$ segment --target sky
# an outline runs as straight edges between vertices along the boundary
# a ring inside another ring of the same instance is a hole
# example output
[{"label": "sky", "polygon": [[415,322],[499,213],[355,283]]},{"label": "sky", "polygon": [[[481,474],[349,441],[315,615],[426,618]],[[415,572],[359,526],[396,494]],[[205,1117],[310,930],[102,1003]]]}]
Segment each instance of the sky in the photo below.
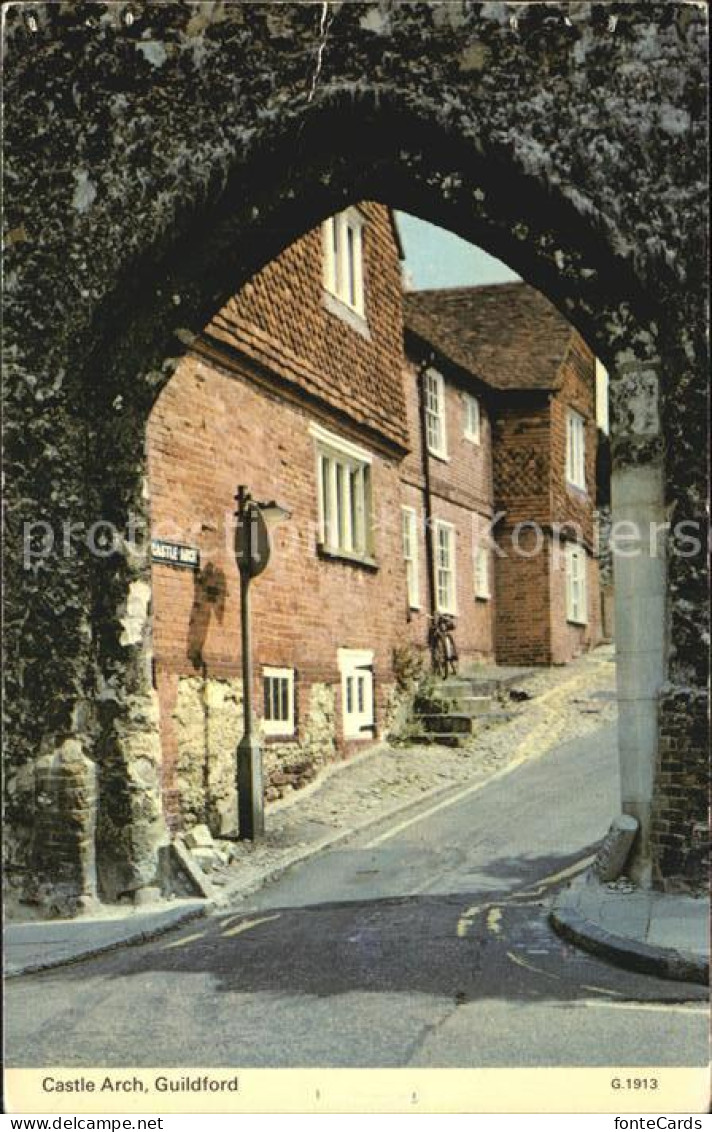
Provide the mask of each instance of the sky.
[{"label": "sky", "polygon": [[479,248],[451,233],[403,212],[396,212],[396,218],[405,254],[405,268],[415,289],[425,289],[516,281],[519,277],[500,261],[490,256]]}]

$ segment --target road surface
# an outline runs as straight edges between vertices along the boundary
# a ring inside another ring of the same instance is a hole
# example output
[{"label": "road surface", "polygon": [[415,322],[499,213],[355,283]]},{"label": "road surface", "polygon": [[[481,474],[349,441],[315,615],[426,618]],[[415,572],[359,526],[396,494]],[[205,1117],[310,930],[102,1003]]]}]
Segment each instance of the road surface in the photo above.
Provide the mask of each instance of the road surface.
[{"label": "road surface", "polygon": [[615,729],[610,726],[559,747],[479,789],[460,789],[456,800],[420,808],[294,869],[238,906],[149,943],[6,984],[6,1065],[13,1066],[407,1067],[696,1066],[708,1061],[708,1025],[705,989],[622,971],[575,949],[553,935],[546,918],[552,894],[588,858],[618,808]]}]

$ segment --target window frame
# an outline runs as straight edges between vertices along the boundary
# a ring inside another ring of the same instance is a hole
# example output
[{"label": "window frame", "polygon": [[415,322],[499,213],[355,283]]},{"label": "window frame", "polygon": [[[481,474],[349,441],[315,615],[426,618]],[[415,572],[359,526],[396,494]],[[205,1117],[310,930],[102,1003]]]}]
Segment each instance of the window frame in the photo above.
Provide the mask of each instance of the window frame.
[{"label": "window frame", "polygon": [[[340,648],[337,652],[337,661],[341,678],[342,727],[344,738],[351,741],[365,741],[376,738],[374,654],[372,650]],[[347,712],[349,698],[349,681],[355,681],[351,686],[352,694],[355,692],[357,710],[361,687],[364,695],[364,710]]]},{"label": "window frame", "polygon": [[357,208],[350,207],[328,218],[323,222],[322,231],[324,258],[323,284],[326,291],[351,312],[365,320],[364,251],[364,239],[365,219]]},{"label": "window frame", "polygon": [[586,492],[586,420],[582,415],[571,408],[567,408],[566,425],[566,463],[565,472],[567,484],[581,491]]},{"label": "window frame", "polygon": [[[263,711],[261,725],[264,736],[287,738],[292,738],[296,735],[295,684],[295,670],[291,668],[283,668],[265,665],[262,669],[262,699]],[[288,711],[286,720],[267,718],[267,711],[266,682],[275,680],[287,680]]]},{"label": "window frame", "polygon": [[[456,567],[457,547],[456,529],[455,525],[444,520],[437,519],[433,522],[435,568],[436,612],[455,616],[457,612],[457,571]],[[440,531],[448,531],[449,540],[450,562],[449,571],[451,578],[451,602],[444,604],[441,600],[441,581],[440,576],[443,569],[440,559]]]},{"label": "window frame", "polygon": [[[469,392],[463,392],[463,402],[465,415],[464,436],[466,440],[476,445],[481,445],[481,433],[482,429],[481,418],[481,405],[479,399]],[[475,411],[476,425],[474,430],[470,429],[473,407]]]},{"label": "window frame", "polygon": [[319,549],[324,554],[374,566],[374,539],[372,484],[372,455],[366,450],[313,423],[309,430],[315,442]]},{"label": "window frame", "polygon": [[[475,598],[478,600],[491,600],[492,595],[491,586],[491,557],[489,549],[485,546],[480,544],[476,544],[474,550],[474,582]],[[482,584],[482,573],[484,573],[484,584]],[[481,569],[483,564],[484,570]]]},{"label": "window frame", "polygon": [[[566,543],[565,567],[566,589],[566,618],[569,623],[580,625],[588,625],[588,558],[586,549],[578,543]],[[575,601],[574,590],[577,596]]]},{"label": "window frame", "polygon": [[[444,460],[448,459],[446,397],[445,381],[443,375],[434,368],[430,367],[424,371],[423,384],[425,427],[425,440],[428,451],[431,455]],[[431,424],[433,420],[437,422],[439,435],[439,444],[431,443]],[[429,384],[432,380],[436,392],[435,394],[438,406],[437,413],[428,402],[432,397],[432,390]]]},{"label": "window frame", "polygon": [[[409,610],[417,610],[421,609],[420,593],[420,580],[417,512],[414,507],[403,505],[401,509],[402,515],[402,525],[403,557],[406,569],[406,586]],[[410,543],[410,557],[406,552],[406,537]]]}]

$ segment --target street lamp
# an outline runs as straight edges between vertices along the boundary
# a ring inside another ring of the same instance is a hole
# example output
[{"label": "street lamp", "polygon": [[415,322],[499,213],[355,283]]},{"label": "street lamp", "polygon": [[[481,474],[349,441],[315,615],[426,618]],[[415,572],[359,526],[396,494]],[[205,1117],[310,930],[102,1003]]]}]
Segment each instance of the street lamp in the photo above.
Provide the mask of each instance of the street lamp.
[{"label": "street lamp", "polygon": [[278,523],[290,517],[290,513],[273,501],[264,504],[253,500],[245,485],[239,485],[235,497],[237,504],[234,550],[240,577],[243,702],[243,735],[237,746],[237,766],[236,781],[238,801],[238,838],[253,840],[264,833],[264,797],[261,748],[255,733],[252,706],[252,687],[253,677],[249,589],[250,582],[264,571],[269,561],[271,551],[270,532]]}]

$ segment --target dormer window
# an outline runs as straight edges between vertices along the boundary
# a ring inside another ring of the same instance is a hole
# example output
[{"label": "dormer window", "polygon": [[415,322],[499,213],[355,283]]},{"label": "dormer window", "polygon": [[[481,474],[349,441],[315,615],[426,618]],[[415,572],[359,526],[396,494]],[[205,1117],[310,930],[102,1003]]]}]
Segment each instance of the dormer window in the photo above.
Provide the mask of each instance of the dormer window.
[{"label": "dormer window", "polygon": [[324,285],[327,291],[352,311],[364,319],[365,315],[363,271],[363,240],[364,218],[357,208],[350,208],[325,221],[323,227],[324,251]]}]

